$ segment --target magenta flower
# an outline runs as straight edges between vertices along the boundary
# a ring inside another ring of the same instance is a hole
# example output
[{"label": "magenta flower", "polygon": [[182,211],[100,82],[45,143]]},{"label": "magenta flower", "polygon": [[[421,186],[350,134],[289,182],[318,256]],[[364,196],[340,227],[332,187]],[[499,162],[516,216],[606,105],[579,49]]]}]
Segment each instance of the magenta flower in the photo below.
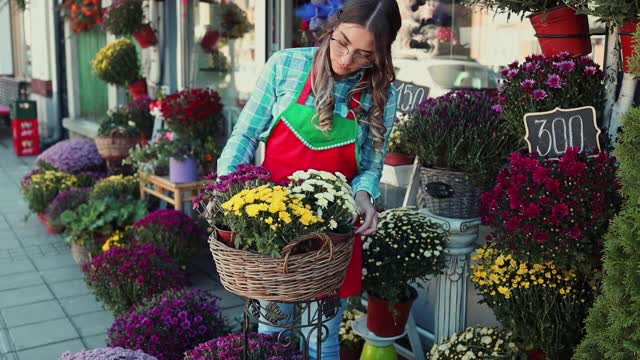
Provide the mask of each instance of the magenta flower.
[{"label": "magenta flower", "polygon": [[547,79],[546,84],[552,88],[562,88],[562,82],[560,76],[556,74],[550,74]]},{"label": "magenta flower", "polygon": [[541,89],[537,89],[532,92],[532,93],[534,100],[539,101],[547,97],[547,92]]},{"label": "magenta flower", "polygon": [[520,71],[516,68],[517,69],[512,69],[508,70],[507,74],[506,76],[510,78],[514,78],[519,72]]},{"label": "magenta flower", "polygon": [[568,61],[563,61],[557,64],[557,66],[561,71],[568,72],[572,72],[575,68],[575,62],[570,60],[566,60]]},{"label": "magenta flower", "polygon": [[521,85],[522,87],[529,91],[530,90],[532,90],[535,84],[535,81],[531,79],[527,79],[523,81],[522,80]]},{"label": "magenta flower", "polygon": [[496,104],[491,107],[492,110],[498,113],[502,113],[504,111],[501,104]]},{"label": "magenta flower", "polygon": [[598,72],[598,68],[595,66],[586,66],[585,68],[585,72],[588,76],[592,76],[596,74]]},{"label": "magenta flower", "polygon": [[531,72],[535,69],[535,65],[534,64],[530,62],[527,62],[523,64],[523,70],[526,72]]}]

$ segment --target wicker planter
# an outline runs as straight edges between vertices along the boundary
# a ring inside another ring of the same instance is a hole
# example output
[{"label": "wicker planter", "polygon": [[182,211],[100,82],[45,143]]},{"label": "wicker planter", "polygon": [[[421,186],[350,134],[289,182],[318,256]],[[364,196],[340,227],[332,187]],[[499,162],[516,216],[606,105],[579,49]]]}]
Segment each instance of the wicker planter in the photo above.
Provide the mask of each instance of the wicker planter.
[{"label": "wicker planter", "polygon": [[456,219],[466,219],[479,217],[480,213],[480,203],[482,190],[476,186],[473,185],[471,179],[465,173],[421,167],[420,172],[420,178],[421,182],[420,189],[418,196],[418,204],[436,215]]},{"label": "wicker planter", "polygon": [[[351,259],[354,239],[335,245],[325,234],[311,234],[290,242],[283,250],[284,258],[276,258],[230,247],[217,240],[214,231],[209,241],[210,247],[220,278],[221,282],[225,289],[237,295],[253,299],[283,302],[294,302],[315,299],[331,293],[339,289],[344,281],[347,268]],[[330,244],[320,250],[307,252],[299,254],[292,254],[299,243],[311,241],[319,237],[323,238]]]},{"label": "wicker planter", "polygon": [[86,247],[82,245],[77,244],[77,242],[73,241],[71,243],[71,250],[72,256],[74,260],[78,265],[83,266],[83,265],[91,260],[91,257]]},{"label": "wicker planter", "polygon": [[[121,128],[117,128],[112,130],[109,136],[96,136],[95,141],[96,145],[101,157],[107,160],[119,160],[125,158],[129,155],[129,150],[139,143],[140,139],[138,136],[130,136],[126,130]],[[116,134],[121,134],[121,136],[117,136]]]}]

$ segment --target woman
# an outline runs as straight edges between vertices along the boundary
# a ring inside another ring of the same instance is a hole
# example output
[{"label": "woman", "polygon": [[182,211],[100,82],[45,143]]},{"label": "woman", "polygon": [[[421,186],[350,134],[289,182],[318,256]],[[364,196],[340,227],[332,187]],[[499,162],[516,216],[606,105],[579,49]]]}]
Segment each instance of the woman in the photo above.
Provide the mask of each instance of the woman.
[{"label": "woman", "polygon": [[[343,173],[350,180],[361,217],[361,223],[354,232],[359,235],[369,235],[375,232],[378,219],[373,203],[380,193],[378,188],[389,136],[395,118],[397,95],[391,84],[395,78],[391,55],[391,46],[401,25],[401,18],[396,0],[347,0],[343,7],[328,22],[317,48],[287,49],[277,52],[269,59],[257,81],[256,90],[245,106],[218,162],[218,174],[225,174],[233,171],[237,164],[252,162],[260,140],[265,141],[265,157],[262,165],[271,171],[273,182],[279,182],[295,171],[312,169]],[[361,289],[361,243],[358,235],[354,247],[354,253],[344,285],[340,290],[343,306],[337,316],[327,324],[329,331],[328,337],[322,344],[322,359],[339,359],[339,325],[348,297],[358,294]],[[315,360],[316,348],[316,336],[311,336],[310,353]],[[274,333],[277,329],[261,326],[259,332]],[[281,304],[280,308],[287,312],[287,306]]]}]

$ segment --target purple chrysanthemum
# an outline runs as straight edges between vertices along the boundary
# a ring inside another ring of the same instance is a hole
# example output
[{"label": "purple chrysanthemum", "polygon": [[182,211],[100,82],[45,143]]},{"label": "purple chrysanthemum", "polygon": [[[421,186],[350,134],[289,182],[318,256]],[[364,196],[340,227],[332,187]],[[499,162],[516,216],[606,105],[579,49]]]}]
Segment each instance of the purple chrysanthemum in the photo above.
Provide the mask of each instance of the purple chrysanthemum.
[{"label": "purple chrysanthemum", "polygon": [[557,66],[561,71],[566,72],[572,72],[575,68],[576,65],[574,61],[569,60],[565,60],[557,64]]},{"label": "purple chrysanthemum", "polygon": [[527,79],[521,82],[521,86],[527,90],[532,90],[535,84],[535,81],[531,79]]},{"label": "purple chrysanthemum", "polygon": [[585,72],[588,76],[592,76],[596,74],[598,72],[598,68],[595,66],[586,66],[585,68]]},{"label": "purple chrysanthemum", "polygon": [[510,78],[514,78],[519,72],[520,71],[516,68],[517,69],[512,69],[508,70],[507,74],[506,76]]},{"label": "purple chrysanthemum", "polygon": [[101,157],[94,142],[86,139],[70,139],[59,142],[52,146],[37,157],[36,163],[44,163],[60,171],[68,173],[75,174],[84,171],[102,169],[104,161]]},{"label": "purple chrysanthemum", "polygon": [[551,74],[547,76],[546,84],[552,88],[562,88],[562,82],[560,76],[556,74]]},{"label": "purple chrysanthemum", "polygon": [[501,113],[504,111],[501,104],[496,104],[492,106],[491,109],[496,112]]},{"label": "purple chrysanthemum", "polygon": [[532,92],[532,93],[534,100],[538,101],[542,100],[547,97],[547,92],[541,89],[537,89]]},{"label": "purple chrysanthemum", "polygon": [[79,352],[77,353],[66,352],[62,354],[60,360],[118,360],[122,359],[135,360],[158,360],[158,359],[139,350],[133,350],[117,347],[113,348],[101,348]]}]

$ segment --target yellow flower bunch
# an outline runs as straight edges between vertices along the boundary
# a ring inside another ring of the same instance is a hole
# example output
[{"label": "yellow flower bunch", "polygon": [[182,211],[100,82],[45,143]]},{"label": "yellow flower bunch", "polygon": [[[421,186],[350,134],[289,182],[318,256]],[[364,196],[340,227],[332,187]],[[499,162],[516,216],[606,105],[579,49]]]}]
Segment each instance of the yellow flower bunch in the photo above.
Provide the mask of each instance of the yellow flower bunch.
[{"label": "yellow flower bunch", "polygon": [[340,343],[341,347],[345,347],[357,352],[361,351],[364,344],[364,339],[354,333],[352,327],[353,322],[364,315],[363,313],[357,310],[353,309],[354,310],[346,310],[343,317],[340,327],[339,333],[340,339]]},{"label": "yellow flower bunch", "polygon": [[130,230],[131,226],[127,226],[124,230],[116,230],[105,242],[102,247],[103,252],[109,251],[108,250],[113,247],[124,247],[128,245],[128,240],[126,236],[126,232]]},{"label": "yellow flower bunch", "polygon": [[122,38],[108,44],[98,52],[92,62],[92,68],[94,73],[101,79],[106,82],[119,86],[127,86],[140,78],[140,67],[135,46],[130,39]]},{"label": "yellow flower bunch", "polygon": [[90,197],[93,199],[102,199],[108,197],[118,198],[123,197],[137,197],[139,193],[139,179],[133,176],[114,175],[106,178],[97,183],[93,189]]},{"label": "yellow flower bunch", "polygon": [[76,176],[55,170],[47,170],[41,173],[33,175],[29,184],[22,190],[30,209],[37,213],[44,212],[47,207],[59,193],[72,187],[77,186],[79,180]]},{"label": "yellow flower bunch", "polygon": [[559,271],[553,261],[547,261],[543,263],[531,263],[517,260],[510,254],[505,254],[489,245],[479,248],[473,259],[476,263],[471,265],[473,282],[483,294],[493,296],[500,295],[507,299],[511,298],[513,291],[517,289],[528,289],[534,287],[546,287],[556,289],[559,294],[564,297],[576,291],[576,283],[577,274],[573,271]]},{"label": "yellow flower bunch", "polygon": [[389,137],[389,141],[388,146],[389,152],[401,153],[405,154],[409,154],[408,144],[405,140],[405,134],[407,127],[407,119],[397,120],[393,127]]},{"label": "yellow flower bunch", "polygon": [[309,205],[304,205],[300,197],[290,193],[287,187],[263,185],[255,188],[244,189],[222,204],[222,208],[234,231],[238,231],[243,242],[240,246],[246,249],[253,249],[263,254],[279,257],[281,248],[289,241],[309,232],[316,230],[316,224],[322,223],[322,219],[315,215]]}]

